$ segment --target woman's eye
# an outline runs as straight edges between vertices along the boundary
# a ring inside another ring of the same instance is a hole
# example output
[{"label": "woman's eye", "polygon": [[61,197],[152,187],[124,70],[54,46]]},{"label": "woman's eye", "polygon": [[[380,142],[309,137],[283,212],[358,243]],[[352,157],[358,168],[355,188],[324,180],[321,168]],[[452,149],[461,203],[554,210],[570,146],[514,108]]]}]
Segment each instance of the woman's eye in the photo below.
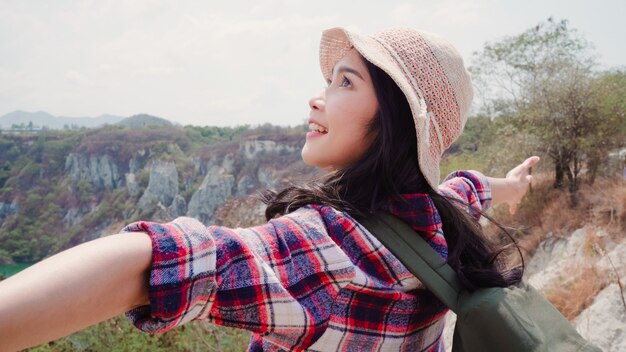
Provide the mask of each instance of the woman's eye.
[{"label": "woman's eye", "polygon": [[347,87],[351,86],[351,82],[344,76],[342,79],[341,86],[343,87]]},{"label": "woman's eye", "polygon": [[[347,77],[343,76],[342,75],[341,80],[340,87],[351,87],[351,83],[350,80],[347,79]],[[332,85],[333,81],[331,80],[327,80],[326,82],[328,87],[329,87]]]}]

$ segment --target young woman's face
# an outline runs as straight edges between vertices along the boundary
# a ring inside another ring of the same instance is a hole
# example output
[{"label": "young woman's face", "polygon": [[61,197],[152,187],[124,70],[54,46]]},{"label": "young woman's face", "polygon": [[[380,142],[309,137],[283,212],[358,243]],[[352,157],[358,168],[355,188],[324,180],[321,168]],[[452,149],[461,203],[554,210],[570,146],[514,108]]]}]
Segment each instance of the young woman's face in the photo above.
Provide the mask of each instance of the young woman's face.
[{"label": "young woman's face", "polygon": [[302,150],[302,156],[305,163],[327,170],[334,170],[341,169],[355,162],[365,153],[373,139],[374,135],[368,132],[368,126],[378,111],[378,103],[372,81],[366,66],[361,56],[355,49],[351,49],[334,67],[331,79],[327,88],[318,95],[310,99],[309,103],[311,110],[308,122],[310,131],[306,136],[306,142]]}]

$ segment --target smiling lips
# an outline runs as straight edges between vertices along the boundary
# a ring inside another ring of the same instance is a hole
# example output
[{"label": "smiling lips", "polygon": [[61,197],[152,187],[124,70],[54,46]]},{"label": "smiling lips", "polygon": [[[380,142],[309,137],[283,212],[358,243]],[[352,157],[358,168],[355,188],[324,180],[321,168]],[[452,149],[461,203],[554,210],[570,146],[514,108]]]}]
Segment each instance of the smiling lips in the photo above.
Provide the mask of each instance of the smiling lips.
[{"label": "smiling lips", "polygon": [[328,131],[328,129],[314,122],[310,122],[309,125],[309,130],[313,132],[316,132],[322,134],[326,134]]}]

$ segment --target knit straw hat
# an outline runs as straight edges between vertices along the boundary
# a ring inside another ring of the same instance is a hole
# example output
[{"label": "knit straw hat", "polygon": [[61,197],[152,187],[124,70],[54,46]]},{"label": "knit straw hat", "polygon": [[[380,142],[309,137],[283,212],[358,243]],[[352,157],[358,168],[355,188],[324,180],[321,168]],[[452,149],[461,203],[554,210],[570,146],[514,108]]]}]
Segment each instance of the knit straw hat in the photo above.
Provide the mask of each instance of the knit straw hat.
[{"label": "knit straw hat", "polygon": [[323,31],[320,46],[320,66],[325,79],[330,79],[333,67],[351,48],[355,48],[364,58],[384,71],[392,78],[406,96],[411,108],[417,135],[418,164],[427,181],[434,190],[438,189],[440,177],[440,161],[443,153],[461,133],[465,124],[473,95],[470,77],[464,66],[461,56],[446,40],[432,33],[402,28],[382,31],[368,37],[342,28],[333,28]]}]

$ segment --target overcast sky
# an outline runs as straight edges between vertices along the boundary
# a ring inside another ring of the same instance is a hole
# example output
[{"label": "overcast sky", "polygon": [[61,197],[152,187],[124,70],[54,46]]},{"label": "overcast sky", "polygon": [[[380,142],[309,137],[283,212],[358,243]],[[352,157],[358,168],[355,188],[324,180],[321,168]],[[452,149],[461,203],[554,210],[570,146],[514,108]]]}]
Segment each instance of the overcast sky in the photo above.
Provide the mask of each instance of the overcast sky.
[{"label": "overcast sky", "polygon": [[556,19],[566,19],[590,41],[594,43],[602,68],[626,66],[626,1],[527,0],[523,1],[482,0],[344,1],[231,0],[205,1],[119,0],[68,1],[0,0],[0,116],[15,110],[43,111],[60,116],[95,116],[107,113],[124,116],[145,112],[183,124],[214,125],[263,124],[296,125],[304,122],[308,113],[308,98],[325,86],[318,67],[318,42],[322,29],[346,25],[368,34],[392,26],[407,26],[435,32],[449,39],[463,54],[467,64],[471,64],[471,53],[482,48],[485,42],[516,34],[552,16]]}]

